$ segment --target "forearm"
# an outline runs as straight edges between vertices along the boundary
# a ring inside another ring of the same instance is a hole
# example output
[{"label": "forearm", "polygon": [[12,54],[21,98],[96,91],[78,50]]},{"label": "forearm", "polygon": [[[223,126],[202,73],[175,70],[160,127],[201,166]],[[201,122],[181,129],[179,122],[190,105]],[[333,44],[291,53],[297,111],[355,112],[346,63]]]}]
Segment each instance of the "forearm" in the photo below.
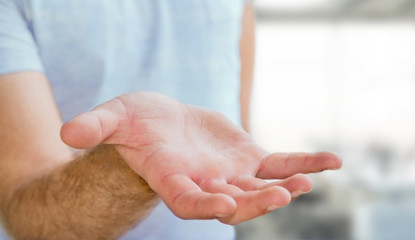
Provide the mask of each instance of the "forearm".
[{"label": "forearm", "polygon": [[136,224],[148,214],[157,201],[157,197],[144,180],[129,168],[119,155],[115,148],[109,145],[101,145],[95,149],[42,177],[25,184],[15,191],[4,208],[4,223],[11,235],[17,239],[115,239]]},{"label": "forearm", "polygon": [[241,71],[241,76],[240,74],[241,82],[240,96],[241,112],[241,119],[243,128],[249,133],[250,131],[250,106],[252,86],[254,70],[255,41],[255,25],[253,8],[252,4],[248,4],[245,8],[242,21],[242,32],[240,42]]}]

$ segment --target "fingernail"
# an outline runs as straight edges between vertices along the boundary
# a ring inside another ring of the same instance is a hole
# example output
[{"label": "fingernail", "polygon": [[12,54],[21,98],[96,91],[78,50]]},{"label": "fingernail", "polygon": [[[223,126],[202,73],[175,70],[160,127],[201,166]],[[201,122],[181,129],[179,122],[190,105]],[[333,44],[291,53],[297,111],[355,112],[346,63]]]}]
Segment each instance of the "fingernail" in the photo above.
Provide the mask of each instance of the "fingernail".
[{"label": "fingernail", "polygon": [[230,216],[231,215],[220,214],[216,214],[215,217],[218,218],[225,218]]},{"label": "fingernail", "polygon": [[267,212],[268,210],[269,212],[274,210],[278,208],[278,206],[276,205],[271,205],[267,208]]},{"label": "fingernail", "polygon": [[300,191],[295,191],[291,193],[292,198],[296,198],[301,195],[305,193],[306,192]]}]

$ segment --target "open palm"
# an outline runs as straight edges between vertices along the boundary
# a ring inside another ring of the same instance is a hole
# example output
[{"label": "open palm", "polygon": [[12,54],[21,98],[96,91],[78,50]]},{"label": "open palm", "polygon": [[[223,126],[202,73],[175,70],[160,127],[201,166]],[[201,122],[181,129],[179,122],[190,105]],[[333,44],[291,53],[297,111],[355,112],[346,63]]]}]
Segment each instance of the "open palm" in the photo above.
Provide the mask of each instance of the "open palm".
[{"label": "open palm", "polygon": [[[226,224],[236,224],[251,219],[288,204],[294,198],[311,190],[312,182],[304,173],[317,172],[329,169],[338,169],[342,163],[337,156],[329,153],[317,153],[313,154],[301,153],[275,153],[271,154],[255,144],[250,136],[219,113],[194,106],[182,104],[168,97],[156,93],[136,92],[123,95],[99,106],[91,112],[83,113],[64,125],[62,129],[62,138],[68,145],[78,148],[90,148],[102,143],[114,145],[132,169],[145,179],[151,187],[177,216],[186,219],[209,219],[216,218]],[[269,184],[262,179],[280,179]]]}]

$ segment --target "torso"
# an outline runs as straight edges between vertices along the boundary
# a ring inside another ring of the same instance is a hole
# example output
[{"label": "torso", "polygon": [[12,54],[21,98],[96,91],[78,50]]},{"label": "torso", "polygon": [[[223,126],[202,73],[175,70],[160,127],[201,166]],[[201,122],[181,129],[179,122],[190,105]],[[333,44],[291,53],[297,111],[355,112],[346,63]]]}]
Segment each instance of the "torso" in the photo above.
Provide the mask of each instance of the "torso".
[{"label": "torso", "polygon": [[[45,72],[51,83],[55,97],[64,120],[68,120],[80,112],[87,111],[100,103],[126,92],[137,91],[156,91],[170,96],[182,102],[202,106],[220,111],[239,124],[239,75],[240,71],[239,54],[239,43],[243,0],[104,0],[82,0],[60,1],[36,0],[16,0],[36,42]],[[184,221],[176,218],[162,203],[143,223],[126,235],[123,239],[232,239],[234,235],[233,229],[216,221]]]}]

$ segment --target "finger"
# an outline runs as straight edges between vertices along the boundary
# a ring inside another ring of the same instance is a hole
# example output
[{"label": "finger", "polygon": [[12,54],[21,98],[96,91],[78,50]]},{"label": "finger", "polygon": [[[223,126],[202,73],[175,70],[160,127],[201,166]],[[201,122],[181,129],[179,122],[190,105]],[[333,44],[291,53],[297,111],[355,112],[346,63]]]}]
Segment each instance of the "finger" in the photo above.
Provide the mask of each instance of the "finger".
[{"label": "finger", "polygon": [[218,218],[218,220],[224,223],[234,225],[257,217],[265,214],[271,211],[289,204],[291,197],[289,192],[285,189],[276,185],[271,187],[257,191],[251,191],[243,192],[233,196],[237,204],[237,208],[235,213],[229,217]]},{"label": "finger", "polygon": [[162,199],[175,215],[183,219],[213,219],[219,217],[230,216],[236,211],[236,203],[230,196],[220,193],[211,193],[203,192],[189,177],[182,175],[173,175],[166,178],[163,182],[163,186],[161,190],[157,191]]},{"label": "finger", "polygon": [[[236,224],[260,216],[280,207],[287,205],[291,199],[290,193],[285,189],[279,186],[271,186],[265,189],[250,191],[244,191],[235,185],[226,183],[226,181],[222,180],[211,179],[201,184],[203,190],[213,193],[222,193],[233,197],[237,205],[237,210],[232,216],[222,216],[218,218],[221,222],[229,224]],[[263,187],[267,184],[264,180],[257,179],[257,182],[261,181]],[[247,182],[249,181],[241,181],[241,183]],[[249,186],[246,183],[244,187]],[[251,177],[252,179],[256,179]]]},{"label": "finger", "polygon": [[265,181],[261,179],[248,175],[242,175],[233,180],[231,183],[241,189],[245,191],[251,191],[260,190],[264,188],[264,186],[268,185],[268,182]]},{"label": "finger", "polygon": [[114,133],[117,129],[120,120],[119,117],[119,109],[122,108],[120,101],[112,100],[99,106],[90,112],[82,113],[63,125],[61,131],[61,137],[64,142],[71,147],[83,149],[95,147]]},{"label": "finger", "polygon": [[[267,182],[253,177],[246,176],[241,178],[240,182],[245,191],[235,185],[226,183],[226,181],[222,180],[213,179],[206,181],[201,185],[203,190],[213,193],[222,193],[233,197],[237,205],[237,210],[232,216],[220,216],[219,220],[224,223],[231,224],[237,224],[241,222],[249,220],[267,213],[277,208],[287,205],[291,199],[290,193],[285,189],[279,186],[269,186],[268,188],[264,188],[267,184]],[[248,189],[254,189],[259,187],[258,185],[252,184],[252,182],[257,183],[265,189],[249,191]]]},{"label": "finger", "polygon": [[286,154],[276,153],[266,156],[263,160],[259,170],[256,176],[263,179],[283,179],[298,173],[308,173],[319,172],[325,170],[333,169],[337,169],[341,167],[342,163],[339,157],[334,154],[326,152],[321,152],[312,154],[306,153],[294,153]]},{"label": "finger", "polygon": [[290,192],[293,199],[294,199],[301,195],[309,192],[312,190],[313,184],[312,179],[308,175],[302,174],[297,174],[293,176],[288,178],[281,181],[277,181],[269,183],[261,188],[266,188],[274,186],[278,186],[282,187],[286,189]]},{"label": "finger", "polygon": [[248,175],[244,175],[237,178],[232,182],[235,186],[245,191],[251,191],[260,190],[275,186],[279,186],[284,188],[288,190],[291,194],[292,198],[295,198],[302,194],[307,193],[311,191],[313,185],[311,177],[304,174],[298,174],[280,181],[275,181],[270,183],[261,179],[256,178]]},{"label": "finger", "polygon": [[242,189],[241,189],[236,186],[231,184],[227,184],[225,180],[210,179],[210,180],[205,181],[201,186],[202,190],[211,193],[221,193],[226,194],[230,196],[233,196],[239,193],[243,193]]}]

